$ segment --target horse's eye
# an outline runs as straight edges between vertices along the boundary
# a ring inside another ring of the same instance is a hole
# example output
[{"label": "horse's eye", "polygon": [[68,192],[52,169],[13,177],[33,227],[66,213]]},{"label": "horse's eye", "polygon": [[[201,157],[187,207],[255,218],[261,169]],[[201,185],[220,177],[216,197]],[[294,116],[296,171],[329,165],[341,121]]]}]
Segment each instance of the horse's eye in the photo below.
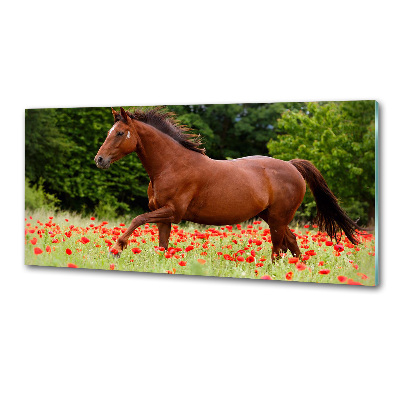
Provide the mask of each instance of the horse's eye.
[{"label": "horse's eye", "polygon": [[117,131],[117,136],[121,136],[125,133],[120,131],[118,133]]}]

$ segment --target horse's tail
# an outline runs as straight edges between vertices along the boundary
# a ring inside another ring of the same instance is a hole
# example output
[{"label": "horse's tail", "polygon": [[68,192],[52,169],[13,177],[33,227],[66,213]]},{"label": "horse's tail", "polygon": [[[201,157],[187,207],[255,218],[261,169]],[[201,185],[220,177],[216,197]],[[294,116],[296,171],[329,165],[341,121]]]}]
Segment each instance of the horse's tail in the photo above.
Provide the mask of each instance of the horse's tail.
[{"label": "horse's tail", "polygon": [[316,221],[322,231],[326,231],[331,238],[335,238],[337,241],[337,235],[344,231],[347,237],[353,244],[357,244],[358,241],[354,235],[356,229],[361,229],[354,221],[350,219],[343,209],[339,205],[337,199],[329,188],[324,178],[317,168],[310,162],[306,160],[294,159],[288,162],[297,168],[307,183],[315,199],[317,207],[317,216]]}]

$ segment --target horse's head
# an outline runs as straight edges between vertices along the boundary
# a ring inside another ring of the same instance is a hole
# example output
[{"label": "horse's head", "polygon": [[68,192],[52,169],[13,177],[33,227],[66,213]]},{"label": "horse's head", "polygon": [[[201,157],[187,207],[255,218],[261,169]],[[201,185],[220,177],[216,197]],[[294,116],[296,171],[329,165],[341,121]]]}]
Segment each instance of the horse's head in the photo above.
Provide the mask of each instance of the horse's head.
[{"label": "horse's head", "polygon": [[109,131],[106,139],[94,159],[97,167],[105,169],[109,168],[111,163],[117,161],[126,155],[136,150],[137,142],[137,136],[133,121],[121,106],[121,114],[112,109],[112,111],[114,118],[114,124]]}]

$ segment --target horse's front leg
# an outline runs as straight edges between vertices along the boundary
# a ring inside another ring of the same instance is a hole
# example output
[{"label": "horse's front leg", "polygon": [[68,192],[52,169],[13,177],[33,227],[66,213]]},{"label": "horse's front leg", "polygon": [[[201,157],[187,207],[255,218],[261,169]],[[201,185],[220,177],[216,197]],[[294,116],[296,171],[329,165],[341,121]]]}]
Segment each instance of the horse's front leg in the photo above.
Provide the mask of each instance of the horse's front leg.
[{"label": "horse's front leg", "polygon": [[[166,206],[151,212],[140,215],[134,218],[125,233],[120,236],[117,240],[115,244],[110,250],[110,251],[114,256],[119,257],[121,253],[127,246],[129,238],[136,228],[143,224],[150,223],[156,223],[169,224],[169,231],[170,231],[171,222],[180,219],[172,206]],[[166,238],[166,247],[168,244],[169,232],[168,233],[168,238]],[[165,241],[165,236],[166,230],[164,233],[164,239]],[[161,235],[160,238],[161,241]]]},{"label": "horse's front leg", "polygon": [[159,232],[159,247],[163,247],[166,251],[168,248],[168,246],[171,229],[171,223],[157,223],[158,228]]}]

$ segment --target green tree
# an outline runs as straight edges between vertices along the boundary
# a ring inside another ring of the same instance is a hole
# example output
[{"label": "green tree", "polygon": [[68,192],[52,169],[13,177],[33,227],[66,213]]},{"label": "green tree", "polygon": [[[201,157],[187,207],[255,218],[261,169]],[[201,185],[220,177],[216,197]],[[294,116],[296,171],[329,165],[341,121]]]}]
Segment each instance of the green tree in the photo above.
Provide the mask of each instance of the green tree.
[{"label": "green tree", "polygon": [[36,185],[41,177],[46,179],[44,168],[48,164],[52,165],[58,162],[65,162],[69,156],[70,149],[73,144],[57,127],[57,113],[56,109],[29,109],[25,111],[25,176]]},{"label": "green tree", "polygon": [[180,106],[169,106],[169,109],[177,113],[179,120],[196,130],[204,139],[207,155],[216,159],[236,158],[251,155],[268,155],[266,144],[269,139],[276,137],[279,132],[277,120],[285,110],[290,109],[296,111],[305,107],[305,103],[245,103],[241,104],[215,104]]},{"label": "green tree", "polygon": [[[321,172],[332,190],[342,203],[344,207],[353,218],[361,218],[361,222],[365,224],[374,216],[375,192],[375,139],[374,126],[375,102],[371,101],[308,103],[306,110],[294,111],[285,111],[279,121],[279,127],[286,133],[269,142],[268,147],[270,152],[274,157],[285,160],[296,158],[306,159],[312,162]],[[315,214],[315,204],[311,197],[308,193],[301,210],[303,215],[308,218]]]}]

